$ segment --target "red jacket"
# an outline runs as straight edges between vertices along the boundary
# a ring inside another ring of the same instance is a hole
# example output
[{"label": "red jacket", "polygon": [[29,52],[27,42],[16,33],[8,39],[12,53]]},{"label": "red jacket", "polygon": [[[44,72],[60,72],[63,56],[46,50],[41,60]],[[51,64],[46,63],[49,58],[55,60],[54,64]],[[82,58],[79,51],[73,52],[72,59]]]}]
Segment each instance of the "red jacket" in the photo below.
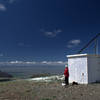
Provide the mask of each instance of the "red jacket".
[{"label": "red jacket", "polygon": [[64,71],[64,73],[65,77],[69,77],[69,73],[68,68],[67,66]]}]

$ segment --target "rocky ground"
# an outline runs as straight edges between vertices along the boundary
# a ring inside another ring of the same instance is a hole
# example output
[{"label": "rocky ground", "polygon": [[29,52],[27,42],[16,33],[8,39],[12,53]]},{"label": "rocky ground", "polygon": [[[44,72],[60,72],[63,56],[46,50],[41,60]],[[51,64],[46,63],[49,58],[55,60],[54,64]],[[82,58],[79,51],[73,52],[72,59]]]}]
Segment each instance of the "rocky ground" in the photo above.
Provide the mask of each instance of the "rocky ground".
[{"label": "rocky ground", "polygon": [[100,100],[100,84],[98,83],[86,85],[72,85],[66,86],[66,87],[61,85],[62,81],[43,82],[38,82],[23,80],[15,80],[17,81],[1,82],[0,83],[0,100]]}]

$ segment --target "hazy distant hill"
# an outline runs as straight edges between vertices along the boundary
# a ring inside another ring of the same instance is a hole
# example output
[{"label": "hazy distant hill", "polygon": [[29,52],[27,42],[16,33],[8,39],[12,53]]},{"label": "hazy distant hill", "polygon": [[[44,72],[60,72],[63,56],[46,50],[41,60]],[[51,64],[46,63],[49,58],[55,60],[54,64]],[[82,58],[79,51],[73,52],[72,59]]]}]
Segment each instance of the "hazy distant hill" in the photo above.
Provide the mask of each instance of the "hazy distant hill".
[{"label": "hazy distant hill", "polygon": [[0,71],[0,78],[4,78],[2,77],[7,78],[12,78],[13,76],[5,72]]}]

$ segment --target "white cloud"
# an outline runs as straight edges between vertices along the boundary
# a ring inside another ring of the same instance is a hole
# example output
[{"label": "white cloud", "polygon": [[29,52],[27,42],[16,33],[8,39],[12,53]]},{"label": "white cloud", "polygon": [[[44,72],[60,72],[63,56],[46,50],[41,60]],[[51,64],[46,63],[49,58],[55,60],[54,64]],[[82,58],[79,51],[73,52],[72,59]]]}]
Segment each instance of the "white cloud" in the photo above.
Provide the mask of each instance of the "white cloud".
[{"label": "white cloud", "polygon": [[0,11],[6,11],[6,6],[2,4],[0,4]]},{"label": "white cloud", "polygon": [[41,64],[54,65],[58,65],[59,64],[64,65],[62,64],[67,64],[67,62],[61,61],[42,61]]},{"label": "white cloud", "polygon": [[68,48],[72,48],[78,46],[81,42],[82,41],[78,39],[74,39],[74,40],[69,41],[67,46]]},{"label": "white cloud", "polygon": [[80,44],[82,42],[79,40],[72,40],[69,42],[75,45]]},{"label": "white cloud", "polygon": [[60,29],[56,29],[52,31],[46,31],[42,29],[41,31],[46,35],[44,36],[52,37],[56,37],[58,34],[62,32],[62,30]]},{"label": "white cloud", "polygon": [[38,62],[32,61],[11,61],[6,63],[10,64],[36,64]]},{"label": "white cloud", "polygon": [[13,64],[20,64],[24,62],[20,61],[11,61],[8,63]]},{"label": "white cloud", "polygon": [[11,4],[15,2],[17,0],[1,0],[2,3],[0,3],[0,11],[6,11],[7,9],[7,7],[3,4],[9,3],[7,4]]},{"label": "white cloud", "polygon": [[32,62],[29,61],[24,63],[29,64],[35,64],[38,63],[34,61]]},{"label": "white cloud", "polygon": [[63,64],[65,62],[61,61],[56,62],[59,64]]},{"label": "white cloud", "polygon": [[44,64],[47,64],[47,61],[43,61],[40,63]]}]

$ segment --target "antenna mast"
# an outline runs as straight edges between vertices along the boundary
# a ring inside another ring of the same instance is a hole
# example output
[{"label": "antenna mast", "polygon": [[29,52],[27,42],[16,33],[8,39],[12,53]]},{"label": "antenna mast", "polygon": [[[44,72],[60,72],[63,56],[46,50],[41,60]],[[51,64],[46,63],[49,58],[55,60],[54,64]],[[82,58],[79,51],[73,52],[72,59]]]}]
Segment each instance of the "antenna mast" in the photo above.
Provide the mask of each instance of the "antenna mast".
[{"label": "antenna mast", "polygon": [[97,39],[100,35],[100,33],[99,33],[89,41],[79,52],[78,50],[78,54],[79,54],[85,49],[94,41],[95,41],[95,54],[98,54],[98,39]]}]

